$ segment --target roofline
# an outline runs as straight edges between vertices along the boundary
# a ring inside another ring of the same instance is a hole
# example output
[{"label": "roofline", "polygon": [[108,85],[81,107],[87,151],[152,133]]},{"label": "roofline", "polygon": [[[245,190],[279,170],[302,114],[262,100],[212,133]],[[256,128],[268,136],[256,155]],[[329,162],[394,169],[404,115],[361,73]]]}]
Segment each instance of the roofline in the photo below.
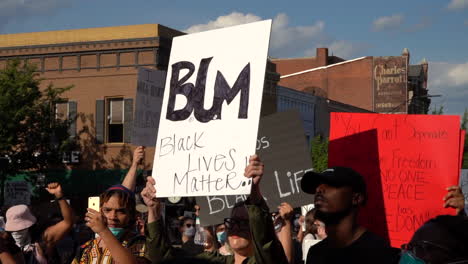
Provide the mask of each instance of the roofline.
[{"label": "roofline", "polygon": [[38,32],[3,34],[0,35],[0,47],[5,48],[11,48],[29,46],[38,46],[74,43],[119,40],[130,38],[131,39],[135,39],[154,38],[163,36],[173,31],[176,35],[185,33],[157,24],[139,24],[137,25],[131,25],[104,27],[81,28]]},{"label": "roofline", "polygon": [[280,79],[286,78],[302,74],[318,70],[320,70],[333,67],[336,66],[360,60],[367,58],[369,57],[367,56],[363,57],[362,57],[354,59],[341,62],[326,66],[319,67],[306,70],[281,76],[280,75]]},{"label": "roofline", "polygon": [[274,58],[270,59],[273,61],[286,60],[301,60],[316,59],[316,57],[302,57],[298,58]]}]

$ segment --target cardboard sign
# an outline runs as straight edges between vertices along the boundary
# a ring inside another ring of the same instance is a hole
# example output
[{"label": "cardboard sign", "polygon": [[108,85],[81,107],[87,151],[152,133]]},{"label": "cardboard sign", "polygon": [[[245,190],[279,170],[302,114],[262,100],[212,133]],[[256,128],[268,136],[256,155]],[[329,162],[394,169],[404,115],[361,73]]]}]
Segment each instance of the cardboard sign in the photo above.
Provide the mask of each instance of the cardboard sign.
[{"label": "cardboard sign", "polygon": [[28,183],[25,181],[11,181],[5,183],[4,196],[5,205],[8,206],[12,206],[21,204],[30,205],[31,193],[30,187]]},{"label": "cardboard sign", "polygon": [[359,222],[372,231],[390,240],[392,246],[397,247],[408,242],[415,231],[429,219],[441,214],[454,214],[454,209],[444,209],[442,199],[446,194],[446,188],[458,184],[459,164],[459,127],[460,121],[458,116],[422,115],[402,115],[339,113],[332,113],[329,152],[329,166],[345,166],[353,168],[364,176],[367,185],[368,203],[360,212]]},{"label": "cardboard sign", "polygon": [[467,212],[468,214],[468,169],[463,169],[462,171],[461,169],[459,185],[462,189],[465,199],[465,212]]},{"label": "cardboard sign", "polygon": [[[284,112],[278,113],[265,117],[260,120],[259,133],[257,141],[257,153],[265,165],[264,170],[264,175],[261,182],[261,192],[265,199],[269,207],[271,212],[278,211],[277,207],[283,202],[287,202],[294,207],[298,207],[313,202],[313,196],[303,193],[300,187],[300,182],[304,173],[312,169],[312,164],[303,126],[298,112]],[[229,217],[232,208],[236,202],[244,201],[249,195],[241,195],[233,196],[225,195],[223,196],[217,196],[197,197],[197,203],[201,206],[200,216],[201,224],[204,226],[218,224],[222,223],[224,218]]]},{"label": "cardboard sign", "polygon": [[255,149],[262,98],[271,24],[271,20],[177,37],[173,40],[156,147],[153,172],[155,178],[158,197],[248,194],[252,183],[243,176],[246,157],[255,153]]},{"label": "cardboard sign", "polygon": [[155,146],[159,124],[162,103],[166,76],[166,72],[158,70],[145,68],[138,68],[138,76],[135,111],[135,115],[133,125],[132,144],[138,146]]}]

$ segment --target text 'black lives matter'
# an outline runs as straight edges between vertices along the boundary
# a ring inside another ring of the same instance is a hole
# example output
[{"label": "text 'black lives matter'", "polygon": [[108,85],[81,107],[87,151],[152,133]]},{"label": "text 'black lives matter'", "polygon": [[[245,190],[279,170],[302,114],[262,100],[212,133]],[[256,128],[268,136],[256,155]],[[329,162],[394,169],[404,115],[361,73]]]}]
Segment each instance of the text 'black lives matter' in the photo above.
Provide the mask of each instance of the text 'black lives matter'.
[{"label": "text 'black lives matter'", "polygon": [[[247,119],[248,114],[250,79],[250,63],[247,63],[238,76],[232,88],[229,85],[221,72],[217,71],[214,88],[214,94],[213,103],[210,109],[205,109],[204,106],[206,81],[209,65],[213,57],[201,59],[198,71],[195,85],[192,83],[185,83],[195,71],[195,67],[193,63],[186,61],[182,61],[172,64],[172,71],[170,83],[170,91],[167,109],[166,119],[173,121],[181,121],[187,119],[193,111],[196,119],[200,122],[205,123],[215,119],[221,120],[222,105],[225,100],[229,105],[240,91],[240,102],[238,116],[239,119]],[[187,102],[184,108],[175,111],[175,108],[176,95],[182,95],[186,97]],[[180,78],[179,74],[181,70],[188,70],[187,74]]]}]

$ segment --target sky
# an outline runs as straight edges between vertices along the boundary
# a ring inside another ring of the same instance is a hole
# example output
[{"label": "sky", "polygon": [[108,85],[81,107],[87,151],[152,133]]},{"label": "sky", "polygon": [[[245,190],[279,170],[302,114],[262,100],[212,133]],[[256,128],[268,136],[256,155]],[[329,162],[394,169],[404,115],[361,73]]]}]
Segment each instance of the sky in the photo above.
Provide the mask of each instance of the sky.
[{"label": "sky", "polygon": [[0,34],[127,25],[157,23],[179,30],[190,33],[268,19],[273,19],[273,23],[269,55],[276,58],[314,56],[316,47],[329,47],[329,53],[347,59],[351,59],[366,56],[399,56],[404,48],[409,48],[412,64],[417,64],[425,57],[429,63],[429,94],[442,96],[432,98],[432,108],[443,107],[446,114],[462,114],[468,106],[468,0],[414,0],[408,1],[396,0],[392,1],[374,0],[330,0],[326,1],[304,0],[297,1],[257,0],[244,1],[192,0],[39,0],[0,0]]}]

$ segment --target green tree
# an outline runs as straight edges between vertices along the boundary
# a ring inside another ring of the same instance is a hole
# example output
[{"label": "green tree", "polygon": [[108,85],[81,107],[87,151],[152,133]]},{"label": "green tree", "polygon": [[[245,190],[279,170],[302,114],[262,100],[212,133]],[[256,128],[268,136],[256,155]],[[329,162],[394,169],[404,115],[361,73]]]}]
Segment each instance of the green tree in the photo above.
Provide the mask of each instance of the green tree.
[{"label": "green tree", "polygon": [[[55,108],[57,103],[64,102],[61,95],[73,87],[56,88],[51,84],[41,91],[40,86],[42,80],[39,76],[34,65],[15,59],[8,62],[5,68],[0,71],[0,157],[6,157],[9,161],[7,167],[0,168],[3,174],[13,174],[19,171],[43,171],[48,168],[60,164],[60,153],[74,144],[74,139],[69,138],[68,127],[73,120],[61,119],[56,119]],[[2,177],[1,187],[3,191],[4,176]]]},{"label": "green tree", "polygon": [[464,151],[462,164],[462,168],[464,169],[468,169],[468,133],[467,129],[468,123],[468,108],[465,108],[464,114],[462,118],[461,127],[462,130],[465,130],[465,136]]},{"label": "green tree", "polygon": [[434,115],[442,115],[443,113],[443,108],[445,107],[441,106],[438,109],[437,106],[434,106],[436,107],[432,109],[431,114]]},{"label": "green tree", "polygon": [[467,130],[468,122],[468,108],[465,108],[464,114],[462,118],[461,127],[462,130]]},{"label": "green tree", "polygon": [[328,144],[329,142],[327,138],[323,138],[319,135],[318,135],[312,139],[311,144],[311,149],[312,163],[314,171],[320,172],[328,168]]}]

